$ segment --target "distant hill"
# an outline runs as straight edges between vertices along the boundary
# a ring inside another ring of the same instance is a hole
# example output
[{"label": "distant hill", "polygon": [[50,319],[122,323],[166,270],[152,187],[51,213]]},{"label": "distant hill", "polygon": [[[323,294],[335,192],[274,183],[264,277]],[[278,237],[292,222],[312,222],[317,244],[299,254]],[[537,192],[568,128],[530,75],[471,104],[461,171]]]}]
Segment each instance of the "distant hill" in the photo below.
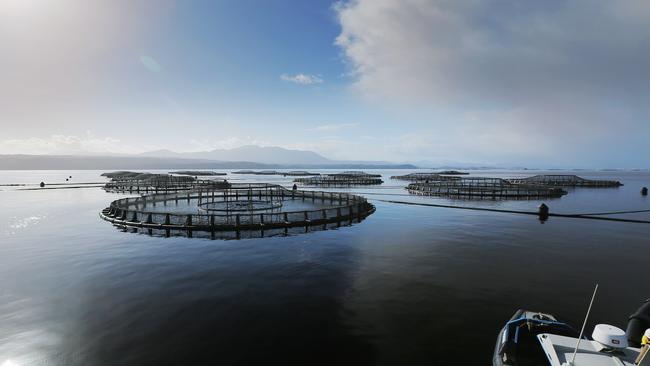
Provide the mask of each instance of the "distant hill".
[{"label": "distant hill", "polygon": [[193,158],[163,157],[133,156],[89,156],[67,155],[0,155],[0,170],[112,170],[157,169],[285,169],[305,168],[320,169],[330,168],[339,169],[412,169],[417,167],[409,164],[386,164],[334,162],[326,159],[329,163],[299,163],[269,164],[247,161],[223,161]]},{"label": "distant hill", "polygon": [[143,157],[166,158],[200,159],[222,161],[242,161],[255,162],[265,164],[325,164],[332,163],[332,161],[312,151],[296,150],[286,149],[278,147],[263,147],[252,145],[248,145],[230,149],[217,149],[209,151],[200,152],[180,153],[174,152],[170,150],[160,150],[142,153],[137,156]]}]

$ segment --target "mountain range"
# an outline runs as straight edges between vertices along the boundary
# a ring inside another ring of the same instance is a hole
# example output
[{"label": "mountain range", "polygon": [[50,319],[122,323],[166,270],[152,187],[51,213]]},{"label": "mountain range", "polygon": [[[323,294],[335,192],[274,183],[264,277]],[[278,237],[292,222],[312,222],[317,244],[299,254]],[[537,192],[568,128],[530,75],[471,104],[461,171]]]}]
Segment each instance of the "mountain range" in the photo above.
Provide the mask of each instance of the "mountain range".
[{"label": "mountain range", "polygon": [[230,149],[216,149],[208,151],[196,152],[188,152],[180,153],[164,149],[137,154],[141,157],[168,158],[199,159],[221,161],[238,161],[255,162],[265,164],[326,164],[335,162],[311,151],[286,149],[279,147],[264,147],[252,145],[248,145]]},{"label": "mountain range", "polygon": [[314,152],[301,150],[293,150],[276,147],[264,147],[249,145],[231,149],[217,149],[209,151],[199,152],[180,153],[169,150],[160,150],[147,152],[135,155],[113,154],[100,155],[96,154],[88,155],[0,155],[0,170],[76,169],[238,169],[245,168],[264,169],[301,168],[364,169],[380,168],[385,169],[411,169],[417,167],[410,164],[399,164],[382,161],[337,161],[328,159]]}]

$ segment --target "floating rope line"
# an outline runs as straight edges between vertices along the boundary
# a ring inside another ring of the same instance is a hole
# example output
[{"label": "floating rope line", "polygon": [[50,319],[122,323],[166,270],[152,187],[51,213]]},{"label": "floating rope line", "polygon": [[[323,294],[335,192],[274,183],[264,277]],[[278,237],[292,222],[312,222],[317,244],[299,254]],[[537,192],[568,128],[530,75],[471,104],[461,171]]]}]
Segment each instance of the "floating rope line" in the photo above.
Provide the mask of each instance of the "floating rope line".
[{"label": "floating rope line", "polygon": [[643,209],[645,210],[641,210],[621,211],[606,212],[594,213],[583,213],[578,215],[581,215],[590,216],[607,215],[626,214],[633,213],[637,213],[650,212],[650,209]]},{"label": "floating rope line", "polygon": [[20,191],[42,190],[53,190],[72,189],[93,188],[98,188],[105,187],[102,185],[85,185],[81,186],[67,186],[45,187],[26,188],[16,189]]},{"label": "floating rope line", "polygon": [[[650,212],[650,209],[643,209],[639,210],[619,211],[604,212],[590,213],[565,214],[561,215],[578,216],[596,216],[615,215],[620,214],[641,213]],[[411,194],[389,193],[368,192],[354,192],[357,194],[365,195],[388,196],[402,196],[415,197]],[[441,205],[439,206],[444,206],[444,208],[468,208],[468,206]],[[513,211],[519,213],[523,213],[523,211]],[[501,210],[498,212],[507,211],[505,210]],[[539,213],[534,212],[535,216]],[[481,210],[484,208],[475,208]],[[383,201],[378,199],[374,200]]]},{"label": "floating rope line", "polygon": [[[535,211],[507,210],[502,209],[486,208],[464,206],[450,205],[436,204],[388,200],[376,199],[374,200],[381,202],[398,204],[420,206],[430,207],[447,208],[480,211],[520,214],[539,216],[539,213]],[[567,214],[549,213],[548,217],[561,217],[570,218],[587,219],[609,221],[636,223],[650,224],[650,220],[642,220],[628,219],[594,216],[583,214]]]},{"label": "floating rope line", "polygon": [[[107,182],[79,182],[77,183],[74,182],[70,183],[47,183],[47,186],[70,186],[89,185],[93,185],[104,184]],[[5,187],[27,186],[39,186],[39,183],[12,183],[10,184],[0,184],[0,186]]]},{"label": "floating rope line", "polygon": [[[351,184],[344,186],[331,186],[328,188],[332,189],[368,189],[367,185],[359,184]],[[398,189],[404,189],[406,186],[377,186],[371,188],[376,190],[387,189],[385,190]],[[329,187],[325,186],[311,185],[300,185],[301,189],[306,188],[313,188],[324,189]],[[286,187],[291,187],[290,185]]]},{"label": "floating rope line", "polygon": [[354,192],[355,194],[366,195],[386,196],[402,196],[415,197],[419,197],[412,194],[404,193],[391,193],[367,192]]}]

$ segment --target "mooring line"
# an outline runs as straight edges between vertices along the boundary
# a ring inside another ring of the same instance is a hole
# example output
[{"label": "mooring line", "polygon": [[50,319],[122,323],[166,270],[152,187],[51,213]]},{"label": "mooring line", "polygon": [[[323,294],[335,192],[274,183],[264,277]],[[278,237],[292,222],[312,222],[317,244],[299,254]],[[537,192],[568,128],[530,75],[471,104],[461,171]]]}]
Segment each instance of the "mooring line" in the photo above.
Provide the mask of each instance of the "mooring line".
[{"label": "mooring line", "polygon": [[[309,186],[303,185],[298,187],[303,188],[309,188],[332,189],[360,189],[364,187],[362,187],[351,185],[352,186],[340,185],[333,185],[329,186],[323,185],[324,186],[314,185]],[[388,190],[395,189],[401,189],[406,188],[403,186],[384,186],[380,187],[371,187],[371,189],[379,190],[384,189]],[[293,186],[291,185],[286,185],[285,187],[291,188]],[[361,193],[359,192],[352,192],[355,193]]]},{"label": "mooring line", "polygon": [[577,214],[579,215],[590,216],[607,215],[624,214],[633,213],[637,213],[650,212],[650,209],[643,209],[645,210],[641,210],[621,211],[604,212],[594,213],[587,213]]},{"label": "mooring line", "polygon": [[18,191],[24,191],[43,190],[57,190],[70,189],[74,189],[93,188],[104,187],[104,185],[85,185],[83,186],[67,186],[47,187],[43,187],[27,188],[15,189]]},{"label": "mooring line", "polygon": [[376,192],[372,193],[368,192],[350,192],[352,193],[360,195],[368,195],[387,196],[403,196],[414,197],[414,195],[406,193],[380,193]]},{"label": "mooring line", "polygon": [[[465,206],[449,205],[400,201],[391,200],[373,199],[376,201],[389,203],[409,205],[431,207],[459,209],[478,211],[483,211],[503,213],[508,213],[530,215],[539,216],[539,213],[534,211],[508,210],[501,209],[485,208]],[[621,222],[636,223],[650,224],[650,221],[646,220],[625,219],[595,216],[591,216],[583,214],[569,214],[549,213],[548,217],[558,217],[571,218],[586,219]]]}]

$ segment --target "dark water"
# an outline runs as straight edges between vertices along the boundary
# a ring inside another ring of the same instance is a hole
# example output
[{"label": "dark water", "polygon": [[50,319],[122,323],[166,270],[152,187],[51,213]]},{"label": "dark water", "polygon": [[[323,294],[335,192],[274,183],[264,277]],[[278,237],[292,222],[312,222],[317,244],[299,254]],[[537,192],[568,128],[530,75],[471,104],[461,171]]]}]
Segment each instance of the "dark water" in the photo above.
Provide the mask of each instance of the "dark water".
[{"label": "dark water", "polygon": [[[120,232],[99,218],[97,212],[122,195],[107,194],[98,188],[18,192],[18,187],[0,187],[0,365],[50,365],[281,364],[376,365],[409,364],[443,365],[458,362],[468,365],[489,365],[498,328],[520,307],[553,313],[579,326],[595,283],[601,284],[590,323],[607,322],[624,328],[627,317],[649,295],[648,264],[650,257],[650,225],[556,218],[541,225],[536,217],[402,205],[373,201],[378,210],[359,225],[292,236],[230,241],[155,237]],[[650,198],[639,196],[640,186],[650,186],[649,172],[577,172],[584,177],[618,178],[626,185],[618,189],[578,189],[563,198],[545,201],[553,212],[576,213],[650,208]],[[402,182],[385,179],[384,187],[353,189],[357,192],[391,194],[366,196],[374,198],[535,210],[540,201],[461,201],[403,196]],[[61,182],[70,174],[76,182],[100,181],[99,172],[49,172],[0,172],[0,183]],[[290,183],[283,177],[233,176],[237,179]],[[538,172],[481,172],[493,176],[527,176]],[[650,220],[649,213],[618,216]],[[403,171],[385,171],[386,177]]]}]

